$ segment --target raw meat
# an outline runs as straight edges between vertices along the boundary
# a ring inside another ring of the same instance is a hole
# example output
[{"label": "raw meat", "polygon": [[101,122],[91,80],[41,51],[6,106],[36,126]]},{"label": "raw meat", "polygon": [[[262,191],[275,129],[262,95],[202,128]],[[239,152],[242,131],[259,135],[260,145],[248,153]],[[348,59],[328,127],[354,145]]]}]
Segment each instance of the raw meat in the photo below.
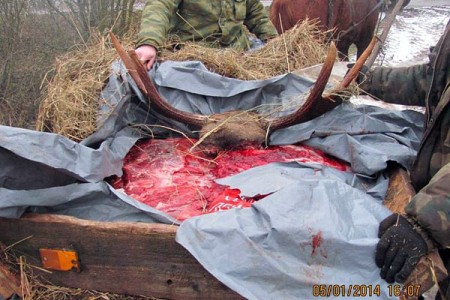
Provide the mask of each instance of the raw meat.
[{"label": "raw meat", "polygon": [[215,179],[237,174],[250,168],[274,162],[288,162],[293,161],[318,163],[345,171],[349,169],[348,165],[319,151],[303,145],[273,146],[266,148],[259,146],[247,146],[243,149],[231,150],[216,153],[215,150],[200,145],[190,152],[190,149],[197,140],[182,138],[171,138],[169,139],[152,139],[141,141],[134,146],[127,155],[124,161],[123,174],[122,178],[113,178],[111,182],[115,189],[122,189],[128,195],[181,221],[196,215],[224,210],[234,207],[248,207],[257,199],[241,197],[239,190],[216,184]]}]

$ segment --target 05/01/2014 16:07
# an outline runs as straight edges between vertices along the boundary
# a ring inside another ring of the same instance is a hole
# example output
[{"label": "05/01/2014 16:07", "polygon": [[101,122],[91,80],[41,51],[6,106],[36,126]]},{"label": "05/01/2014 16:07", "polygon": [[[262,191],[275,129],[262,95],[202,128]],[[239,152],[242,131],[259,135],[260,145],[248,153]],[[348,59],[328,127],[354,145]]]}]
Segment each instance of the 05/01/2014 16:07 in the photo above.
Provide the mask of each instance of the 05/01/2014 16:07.
[{"label": "05/01/2014 16:07", "polygon": [[[381,297],[382,294],[380,285],[375,285],[357,284],[353,285],[323,284],[316,284],[312,286],[312,296],[315,297]],[[399,284],[392,284],[387,287],[388,288],[387,293],[389,297],[399,297],[403,295],[407,297],[419,297],[420,285],[411,285],[403,286]]]}]

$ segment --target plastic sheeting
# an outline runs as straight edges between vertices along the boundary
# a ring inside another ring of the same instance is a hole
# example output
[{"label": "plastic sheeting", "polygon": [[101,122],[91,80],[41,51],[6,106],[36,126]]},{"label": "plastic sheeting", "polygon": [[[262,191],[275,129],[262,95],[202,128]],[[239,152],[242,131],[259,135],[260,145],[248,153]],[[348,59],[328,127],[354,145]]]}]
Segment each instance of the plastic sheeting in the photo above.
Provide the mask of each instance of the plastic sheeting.
[{"label": "plastic sheeting", "polygon": [[[320,166],[295,164],[273,164],[253,169],[229,178],[221,179],[219,183],[237,187],[247,195],[273,193],[249,209],[237,209],[190,219],[182,223],[176,238],[185,247],[217,278],[242,295],[252,299],[312,299],[312,284],[340,284],[347,288],[352,284],[379,284],[382,295],[386,299],[387,286],[380,279],[372,258],[375,244],[378,224],[389,212],[380,204],[386,190],[387,180],[382,173],[388,161],[396,161],[410,169],[420,140],[423,115],[414,111],[394,111],[372,106],[344,104],[314,120],[275,132],[270,138],[270,144],[286,144],[302,142],[350,163],[354,172],[341,172]],[[189,136],[196,136],[192,128],[154,113],[119,63],[115,63],[108,83],[101,95],[109,103],[101,108],[98,131],[79,144],[54,134],[0,126],[0,217],[18,217],[26,211],[64,214],[86,219],[110,221],[131,221],[177,223],[172,218],[131,198],[108,185],[103,179],[112,175],[121,176],[122,159],[138,139],[151,134],[162,137],[176,134],[163,127],[169,126]],[[291,73],[266,80],[244,81],[226,78],[209,72],[198,62],[173,63],[167,62],[152,70],[152,77],[164,98],[177,108],[195,113],[208,114],[235,109],[247,109],[257,107],[261,113],[268,113],[275,106],[292,109],[292,102],[300,103],[314,81]]]},{"label": "plastic sheeting", "polygon": [[[189,219],[182,223],[177,233],[177,241],[190,251],[205,268],[226,285],[248,299],[312,299],[320,295],[313,285],[322,285],[326,287],[324,297],[329,286],[340,286],[338,291],[332,290],[328,298],[334,299],[341,295],[359,298],[377,298],[376,294],[367,290],[362,295],[356,287],[353,291],[351,286],[379,287],[379,299],[389,299],[388,284],[381,279],[373,258],[377,239],[378,223],[390,212],[364,190],[385,189],[383,180],[378,182],[362,181],[352,174],[321,166],[307,166],[291,163],[289,164],[273,164],[250,170],[220,182],[238,188],[251,195],[261,191],[274,193],[255,203],[251,208],[231,210]],[[340,290],[344,286],[344,293]]]}]

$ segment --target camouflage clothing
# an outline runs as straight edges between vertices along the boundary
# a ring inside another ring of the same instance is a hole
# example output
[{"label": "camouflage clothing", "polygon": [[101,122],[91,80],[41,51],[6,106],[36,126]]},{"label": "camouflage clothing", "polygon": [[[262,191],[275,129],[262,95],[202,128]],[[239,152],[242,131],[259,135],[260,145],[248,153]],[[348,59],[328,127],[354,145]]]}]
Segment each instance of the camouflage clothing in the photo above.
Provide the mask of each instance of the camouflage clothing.
[{"label": "camouflage clothing", "polygon": [[430,56],[430,63],[416,66],[401,68],[376,68],[368,73],[367,80],[360,86],[367,92],[387,102],[411,105],[426,106],[426,125],[420,148],[411,175],[412,183],[418,192],[406,208],[406,212],[409,216],[413,217],[437,244],[441,248],[450,248],[450,21],[444,34]]},{"label": "camouflage clothing", "polygon": [[181,41],[204,41],[218,47],[231,47],[243,50],[248,50],[250,43],[244,25],[261,40],[266,40],[277,35],[275,28],[268,18],[268,14],[259,0],[148,0],[143,12],[140,30],[137,37],[137,47],[145,44],[153,46],[158,49],[165,45],[166,38],[171,34]]}]

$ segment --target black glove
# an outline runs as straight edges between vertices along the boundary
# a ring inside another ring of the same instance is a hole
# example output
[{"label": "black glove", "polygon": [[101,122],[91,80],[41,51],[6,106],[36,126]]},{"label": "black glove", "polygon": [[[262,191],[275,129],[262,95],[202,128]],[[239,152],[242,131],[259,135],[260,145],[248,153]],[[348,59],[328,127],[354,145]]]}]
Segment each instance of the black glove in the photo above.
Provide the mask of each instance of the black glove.
[{"label": "black glove", "polygon": [[[366,74],[369,70],[369,68],[365,65],[363,65],[358,75],[355,80],[357,84],[359,84],[363,82],[365,80]],[[348,71],[347,69],[346,76],[350,70],[355,64],[356,63],[348,63],[350,64],[347,64]]]},{"label": "black glove", "polygon": [[397,214],[393,214],[381,222],[379,228],[379,234],[380,240],[376,248],[375,259],[376,265],[381,268],[380,276],[389,283],[397,282],[402,283],[406,280],[411,273],[418,262],[421,256],[426,255],[429,251],[427,243],[423,237],[415,230],[412,224],[403,217]]}]

